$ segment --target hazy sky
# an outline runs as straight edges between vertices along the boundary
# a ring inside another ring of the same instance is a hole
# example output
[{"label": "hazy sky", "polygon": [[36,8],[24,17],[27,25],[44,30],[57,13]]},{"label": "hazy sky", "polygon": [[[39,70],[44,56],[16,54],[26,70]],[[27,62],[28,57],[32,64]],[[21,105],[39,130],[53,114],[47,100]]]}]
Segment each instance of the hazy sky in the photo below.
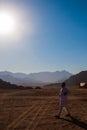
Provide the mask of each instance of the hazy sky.
[{"label": "hazy sky", "polygon": [[[73,73],[75,73],[79,72],[83,70],[87,70],[87,16],[87,0],[0,0],[0,8],[5,8],[15,15],[16,24],[17,26],[15,29],[15,33],[13,40],[4,36],[4,42],[0,36],[0,42],[1,46],[0,51],[0,71],[4,71],[5,70],[15,72],[23,72],[28,73],[32,72],[49,71],[63,70],[67,70]],[[2,44],[4,45],[2,48]],[[12,39],[12,36],[8,36],[11,37]]]}]

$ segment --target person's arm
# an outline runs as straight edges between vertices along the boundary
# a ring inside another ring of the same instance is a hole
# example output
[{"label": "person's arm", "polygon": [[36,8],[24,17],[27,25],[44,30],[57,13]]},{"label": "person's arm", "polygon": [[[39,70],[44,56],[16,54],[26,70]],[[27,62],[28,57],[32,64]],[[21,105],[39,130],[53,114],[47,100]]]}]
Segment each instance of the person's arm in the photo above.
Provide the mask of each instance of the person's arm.
[{"label": "person's arm", "polygon": [[64,93],[64,96],[69,96],[71,94],[69,90],[67,88]]},{"label": "person's arm", "polygon": [[68,96],[66,95],[69,93],[65,92],[63,94],[64,96]]},{"label": "person's arm", "polygon": [[69,92],[67,88],[64,88],[62,94],[64,95],[62,96],[66,96],[70,93]]}]

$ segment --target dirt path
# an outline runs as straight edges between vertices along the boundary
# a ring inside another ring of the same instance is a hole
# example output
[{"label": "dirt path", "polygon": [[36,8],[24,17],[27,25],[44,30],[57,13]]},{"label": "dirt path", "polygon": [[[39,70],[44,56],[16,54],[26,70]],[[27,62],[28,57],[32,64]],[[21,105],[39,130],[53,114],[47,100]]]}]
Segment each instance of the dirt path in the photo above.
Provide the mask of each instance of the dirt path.
[{"label": "dirt path", "polygon": [[33,118],[32,121],[25,130],[35,130],[37,126],[45,114],[48,109],[50,105],[51,104],[47,104],[47,101],[44,105],[40,106],[37,112]]},{"label": "dirt path", "polygon": [[9,125],[8,124],[7,130],[11,128],[11,127],[15,128],[13,127],[17,126],[23,119],[24,121],[24,117],[28,114],[27,113],[33,109],[35,105],[33,105],[25,111],[15,120]]},{"label": "dirt path", "polygon": [[28,123],[25,129],[23,130],[35,130],[40,121],[43,117],[50,106],[50,101],[49,103],[46,101],[42,101],[44,102],[39,102],[34,104],[29,108],[25,111],[16,119],[10,124],[8,125],[6,130],[9,130],[20,129],[20,127],[26,119]]}]

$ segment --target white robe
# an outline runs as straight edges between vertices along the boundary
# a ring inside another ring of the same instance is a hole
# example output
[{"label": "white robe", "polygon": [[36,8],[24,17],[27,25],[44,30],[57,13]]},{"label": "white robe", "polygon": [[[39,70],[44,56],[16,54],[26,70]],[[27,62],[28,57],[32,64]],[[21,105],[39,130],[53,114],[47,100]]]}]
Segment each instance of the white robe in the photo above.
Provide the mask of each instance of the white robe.
[{"label": "white robe", "polygon": [[[64,106],[62,107],[67,106],[67,97],[70,93],[68,89],[65,87],[63,88],[61,88],[60,91],[60,106]],[[64,93],[67,93],[65,96]]]}]

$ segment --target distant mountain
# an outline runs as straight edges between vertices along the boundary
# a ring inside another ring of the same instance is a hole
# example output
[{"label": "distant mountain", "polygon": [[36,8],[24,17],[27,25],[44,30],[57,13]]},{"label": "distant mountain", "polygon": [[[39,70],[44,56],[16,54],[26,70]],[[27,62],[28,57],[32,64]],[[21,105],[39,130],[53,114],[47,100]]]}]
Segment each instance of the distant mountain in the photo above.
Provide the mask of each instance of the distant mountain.
[{"label": "distant mountain", "polygon": [[33,79],[28,78],[26,74],[20,73],[14,73],[6,71],[2,71],[1,73],[0,71],[0,79],[5,80],[3,81],[10,82],[12,84],[22,85],[27,86],[32,86],[36,84],[37,85],[41,84],[37,81]]},{"label": "distant mountain", "polygon": [[71,85],[75,86],[73,85],[79,85],[79,83],[84,82],[86,82],[87,84],[87,71],[83,71],[79,73],[70,77],[69,79],[65,81],[67,85],[73,86]]},{"label": "distant mountain", "polygon": [[40,85],[48,83],[57,83],[62,82],[70,77],[72,74],[66,71],[62,71],[50,72],[45,72],[33,73],[29,74],[21,73],[14,73],[6,71],[2,71],[1,73],[0,71],[0,78],[5,81],[9,82],[13,84],[28,86],[29,84],[29,86],[32,85],[30,86],[35,85]]},{"label": "distant mountain", "polygon": [[71,76],[72,76],[72,74],[66,71],[58,71],[54,72],[42,72],[36,73],[32,73],[27,76],[30,78],[35,79],[42,82],[47,83],[53,83],[58,82],[58,83],[62,82],[67,79]]}]

